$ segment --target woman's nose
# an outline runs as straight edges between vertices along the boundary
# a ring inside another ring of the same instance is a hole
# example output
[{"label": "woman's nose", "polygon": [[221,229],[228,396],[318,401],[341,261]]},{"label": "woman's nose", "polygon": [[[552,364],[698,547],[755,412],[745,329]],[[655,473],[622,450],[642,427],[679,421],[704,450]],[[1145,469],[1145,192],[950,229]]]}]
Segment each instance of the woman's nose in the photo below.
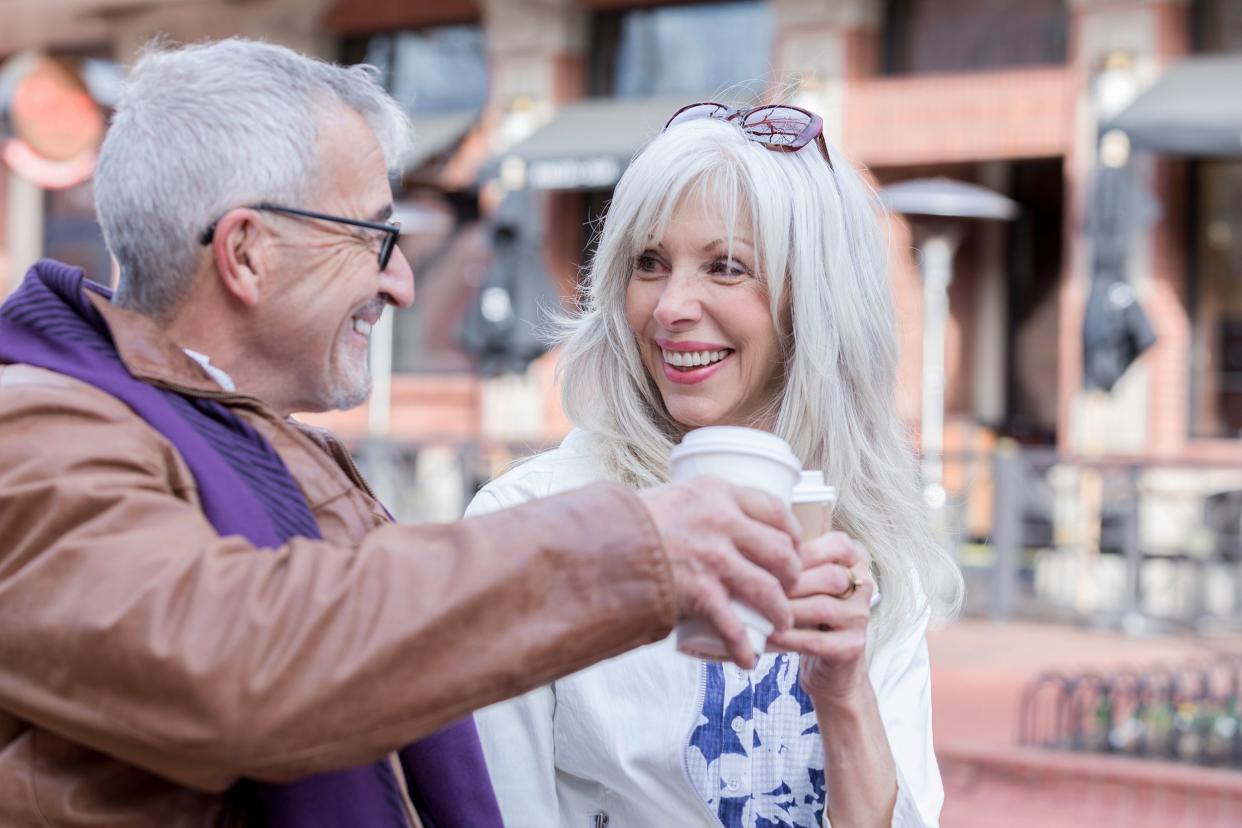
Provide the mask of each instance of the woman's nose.
[{"label": "woman's nose", "polygon": [[667,281],[654,311],[654,317],[659,324],[668,329],[683,328],[699,321],[702,312],[701,298],[698,294],[696,281],[691,275],[674,272]]}]

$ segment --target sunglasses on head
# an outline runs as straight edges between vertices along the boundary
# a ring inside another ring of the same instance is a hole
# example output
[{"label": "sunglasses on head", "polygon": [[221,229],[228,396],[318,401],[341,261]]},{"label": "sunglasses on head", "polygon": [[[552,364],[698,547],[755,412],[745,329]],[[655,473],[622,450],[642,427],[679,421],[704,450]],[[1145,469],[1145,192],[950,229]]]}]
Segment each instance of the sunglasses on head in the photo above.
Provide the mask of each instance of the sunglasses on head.
[{"label": "sunglasses on head", "polygon": [[682,107],[665,123],[664,130],[689,121],[708,118],[737,123],[749,139],[771,150],[790,152],[800,150],[814,140],[831,170],[833,165],[823,135],[823,121],[821,117],[800,107],[778,104],[772,104],[739,110],[718,102],[699,102]]}]

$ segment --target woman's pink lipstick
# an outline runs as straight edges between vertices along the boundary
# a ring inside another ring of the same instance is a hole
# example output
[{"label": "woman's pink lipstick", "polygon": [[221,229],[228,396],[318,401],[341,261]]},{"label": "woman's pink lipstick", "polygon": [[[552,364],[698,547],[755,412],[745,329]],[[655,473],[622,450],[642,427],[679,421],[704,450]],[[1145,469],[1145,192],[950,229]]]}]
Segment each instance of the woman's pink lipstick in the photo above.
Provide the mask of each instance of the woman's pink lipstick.
[{"label": "woman's pink lipstick", "polygon": [[689,368],[678,368],[665,361],[661,352],[660,359],[665,375],[669,381],[678,384],[691,385],[705,381],[715,374],[734,354],[733,350],[714,344],[701,342],[656,340],[658,347],[663,350],[684,352],[719,351],[724,350],[728,351],[724,358],[711,364]]}]

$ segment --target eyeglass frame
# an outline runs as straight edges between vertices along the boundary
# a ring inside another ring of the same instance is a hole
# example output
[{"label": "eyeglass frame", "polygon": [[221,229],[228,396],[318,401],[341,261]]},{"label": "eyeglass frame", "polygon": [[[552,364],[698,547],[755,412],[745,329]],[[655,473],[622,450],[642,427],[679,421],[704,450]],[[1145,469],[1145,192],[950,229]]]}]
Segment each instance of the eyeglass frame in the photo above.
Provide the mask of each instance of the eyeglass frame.
[{"label": "eyeglass frame", "polygon": [[[385,233],[378,256],[379,267],[382,272],[387,268],[401,231],[400,221],[378,222],[344,217],[297,208],[287,207],[265,202],[239,208],[291,215],[297,217],[331,222],[380,231]],[[199,239],[201,245],[205,246],[211,244],[220,219],[216,219],[204,230]]]},{"label": "eyeglass frame", "polygon": [[[835,170],[823,134],[823,118],[817,114],[801,107],[787,104],[768,104],[740,110],[716,101],[700,101],[683,106],[673,113],[664,126],[662,132],[668,130],[675,120],[684,113],[697,107],[715,107],[717,111],[698,117],[720,120],[727,122],[739,121],[739,127],[748,139],[770,150],[786,152],[795,152],[815,141],[830,170]],[[768,109],[785,109],[792,110],[806,116],[808,120],[806,126],[791,143],[783,144],[766,141],[748,131],[745,125],[746,118],[755,113]]]}]

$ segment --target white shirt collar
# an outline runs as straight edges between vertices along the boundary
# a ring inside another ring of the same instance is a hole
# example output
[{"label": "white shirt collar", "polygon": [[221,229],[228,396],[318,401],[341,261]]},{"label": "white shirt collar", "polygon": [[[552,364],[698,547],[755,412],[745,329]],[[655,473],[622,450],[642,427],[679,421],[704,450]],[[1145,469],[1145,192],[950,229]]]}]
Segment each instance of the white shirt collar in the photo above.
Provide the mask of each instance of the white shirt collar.
[{"label": "white shirt collar", "polygon": [[236,386],[233,380],[226,372],[211,364],[208,356],[184,347],[182,351],[201,366],[205,373],[226,391],[231,392],[236,391]]}]

